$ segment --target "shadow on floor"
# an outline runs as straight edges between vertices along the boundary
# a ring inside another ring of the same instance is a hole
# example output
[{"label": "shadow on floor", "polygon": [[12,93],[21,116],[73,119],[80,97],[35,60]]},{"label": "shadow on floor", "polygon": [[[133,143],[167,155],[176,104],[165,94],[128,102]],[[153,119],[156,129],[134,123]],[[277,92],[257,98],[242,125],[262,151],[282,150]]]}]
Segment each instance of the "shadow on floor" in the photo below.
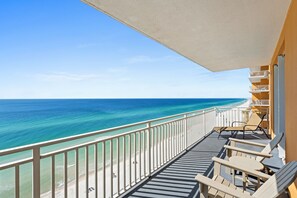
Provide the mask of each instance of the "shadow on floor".
[{"label": "shadow on floor", "polygon": [[[194,178],[199,173],[212,178],[213,168],[212,157],[216,156],[221,158],[225,158],[225,151],[222,147],[227,143],[231,133],[229,132],[223,132],[218,139],[218,133],[213,132],[208,136],[179,157],[158,171],[151,177],[121,197],[138,198],[165,198],[174,197],[178,198],[187,197],[200,197],[199,192],[199,186]],[[269,142],[269,141],[264,134],[250,133],[245,134],[245,139],[265,144]],[[275,164],[277,169],[282,166],[280,159],[276,157],[265,161],[265,163]],[[242,139],[242,135],[240,132],[239,134],[235,134],[236,138]],[[273,154],[277,156],[277,152]],[[240,182],[236,182],[240,185]]]},{"label": "shadow on floor", "polygon": [[214,156],[220,156],[224,155],[223,145],[227,143],[229,135],[222,136],[218,139],[218,133],[212,133],[200,142],[193,147],[188,151],[178,158],[163,168],[157,173],[150,178],[145,182],[134,189],[129,193],[122,197],[137,197],[148,198],[183,197],[199,197],[198,188],[198,184],[194,178],[198,173],[202,174],[207,175],[211,174],[213,166],[211,158]]}]

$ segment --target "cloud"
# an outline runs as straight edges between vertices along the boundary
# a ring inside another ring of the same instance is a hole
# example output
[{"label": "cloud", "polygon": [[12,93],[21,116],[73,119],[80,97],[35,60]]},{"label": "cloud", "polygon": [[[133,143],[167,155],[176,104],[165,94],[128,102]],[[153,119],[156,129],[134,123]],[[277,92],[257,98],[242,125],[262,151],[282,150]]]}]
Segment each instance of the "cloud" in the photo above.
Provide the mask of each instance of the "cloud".
[{"label": "cloud", "polygon": [[38,74],[37,73],[37,78],[46,81],[83,81],[96,79],[100,78],[100,75],[92,74],[75,74],[63,72],[54,72],[56,73]]}]

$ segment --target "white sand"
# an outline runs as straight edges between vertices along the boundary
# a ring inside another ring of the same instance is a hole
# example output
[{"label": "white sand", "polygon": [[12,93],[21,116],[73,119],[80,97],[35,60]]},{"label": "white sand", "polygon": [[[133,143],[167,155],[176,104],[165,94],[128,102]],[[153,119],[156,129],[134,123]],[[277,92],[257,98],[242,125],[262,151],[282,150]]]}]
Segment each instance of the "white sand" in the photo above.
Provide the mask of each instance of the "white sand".
[{"label": "white sand", "polygon": [[[98,187],[95,186],[95,172],[90,170],[89,175],[89,198],[95,198],[95,189],[98,189],[98,198],[104,197],[103,192],[103,169],[98,170]],[[79,197],[82,198],[86,197],[86,180],[85,175],[81,175],[79,179]],[[107,165],[106,170],[106,189],[107,189],[105,197],[110,197],[111,193],[110,189],[111,185],[111,180],[110,182],[111,174],[110,165]],[[113,173],[114,173],[113,178],[113,192],[115,196],[118,191],[118,187],[117,164],[114,160]],[[68,197],[75,197],[76,193],[76,185],[75,180],[68,182]],[[120,162],[120,182],[119,180],[120,188],[120,192],[123,191],[124,181],[124,168],[123,159]],[[129,175],[130,169],[128,155],[126,161],[126,189],[130,188],[129,187],[130,181]],[[64,198],[64,185],[60,185],[62,186],[55,188],[55,194],[56,198]],[[132,187],[135,183],[134,162],[134,154],[132,151],[132,168],[131,179]],[[149,161],[144,159],[144,152],[142,152],[142,162],[141,167],[142,173],[141,172],[142,179],[144,176],[144,161]],[[41,194],[41,198],[51,198],[51,192]],[[139,180],[139,165],[135,164],[137,165],[136,171],[137,183]],[[139,162],[139,152],[136,153],[136,159],[137,163]],[[146,174],[148,174],[148,164],[146,164]],[[148,153],[146,150],[146,158],[148,158]],[[155,149],[159,146],[155,145]]]},{"label": "white sand", "polygon": [[248,108],[251,103],[251,101],[249,98],[246,102],[236,107],[243,108]]}]

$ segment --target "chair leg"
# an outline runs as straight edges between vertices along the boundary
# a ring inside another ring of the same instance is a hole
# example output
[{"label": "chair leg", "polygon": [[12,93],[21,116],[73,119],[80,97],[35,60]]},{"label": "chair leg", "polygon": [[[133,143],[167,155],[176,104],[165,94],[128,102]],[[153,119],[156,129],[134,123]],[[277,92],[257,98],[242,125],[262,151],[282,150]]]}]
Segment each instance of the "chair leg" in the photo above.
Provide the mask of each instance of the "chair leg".
[{"label": "chair leg", "polygon": [[220,131],[218,136],[218,140],[220,138],[221,134],[222,131]]},{"label": "chair leg", "polygon": [[259,127],[260,129],[265,135],[269,140],[270,138],[263,128],[261,127]]},{"label": "chair leg", "polygon": [[208,198],[208,186],[201,183],[200,184],[200,197],[203,198]]},{"label": "chair leg", "polygon": [[235,136],[234,137],[235,139],[236,137],[238,133],[239,132],[234,131]]},{"label": "chair leg", "polygon": [[243,131],[243,139],[245,139],[245,131]]}]

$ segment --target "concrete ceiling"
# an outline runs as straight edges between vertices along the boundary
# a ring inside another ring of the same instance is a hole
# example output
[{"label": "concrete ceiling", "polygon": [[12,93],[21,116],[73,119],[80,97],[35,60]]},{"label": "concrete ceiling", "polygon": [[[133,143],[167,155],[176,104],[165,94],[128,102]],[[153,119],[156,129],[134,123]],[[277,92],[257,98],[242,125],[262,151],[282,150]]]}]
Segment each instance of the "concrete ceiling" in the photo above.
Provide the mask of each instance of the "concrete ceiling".
[{"label": "concrete ceiling", "polygon": [[218,71],[250,67],[269,64],[282,29],[291,0],[82,0],[86,3],[107,14],[119,21],[131,27],[206,68],[212,71]]}]

